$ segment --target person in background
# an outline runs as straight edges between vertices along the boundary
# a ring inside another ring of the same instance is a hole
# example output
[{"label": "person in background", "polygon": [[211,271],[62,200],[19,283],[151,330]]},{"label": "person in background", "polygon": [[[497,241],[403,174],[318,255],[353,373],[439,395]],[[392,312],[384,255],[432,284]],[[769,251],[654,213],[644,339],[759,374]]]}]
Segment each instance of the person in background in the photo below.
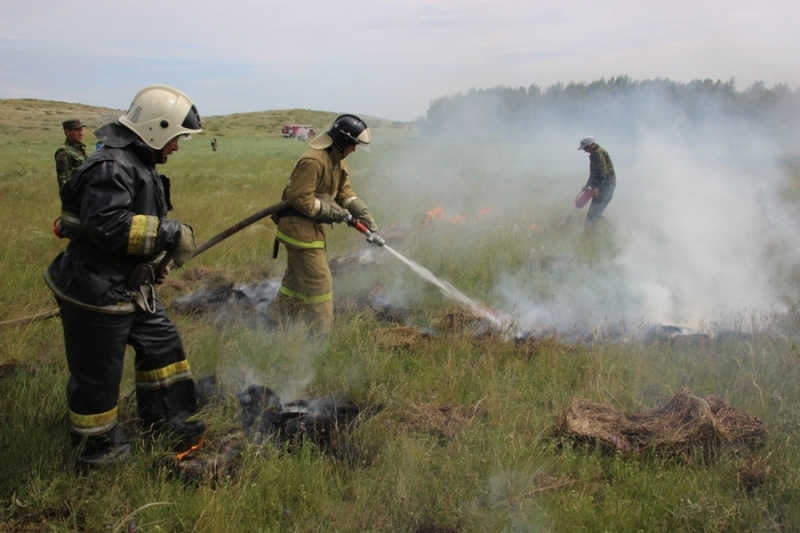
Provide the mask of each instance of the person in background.
[{"label": "person in background", "polygon": [[326,234],[324,225],[343,222],[348,212],[361,221],[372,231],[377,231],[377,226],[364,201],[357,197],[351,186],[345,159],[360,146],[369,152],[370,130],[359,117],[347,114],[337,118],[328,131],[309,142],[310,148],[298,160],[290,174],[281,199],[288,201],[290,207],[274,216],[277,226],[273,258],[277,257],[279,244],[283,244],[287,249],[288,263],[278,294],[268,311],[268,316],[274,323],[281,324],[287,319],[301,319],[308,323],[313,331],[323,333],[329,331],[333,322],[333,302],[332,279],[325,252]]},{"label": "person in background", "polygon": [[62,124],[65,136],[65,142],[55,151],[55,158],[58,188],[60,192],[65,184],[76,170],[83,164],[87,157],[85,144],[82,142],[83,138],[85,125],[79,119],[70,119],[64,121]]},{"label": "person in background", "polygon": [[178,268],[194,254],[194,236],[192,226],[167,217],[167,198],[156,167],[179,149],[179,139],[201,131],[200,118],[192,101],[181,90],[157,84],[140,90],[126,114],[94,132],[105,148],[94,153],[66,183],[61,194],[62,212],[57,231],[70,241],[65,251],[58,255],[45,271],[45,281],[54,294],[60,310],[69,376],[67,395],[71,440],[80,466],[89,468],[126,459],[131,449],[118,420],[118,404],[126,345],[134,347],[135,390],[139,417],[146,431],[171,436],[176,444],[183,445],[206,430],[202,421],[189,419],[197,412],[195,386],[179,332],[156,295],[155,286],[167,272],[156,271],[169,260],[161,258],[167,254]]},{"label": "person in background", "polygon": [[216,152],[218,147],[217,140],[216,138],[213,138],[211,142],[212,151]]},{"label": "person in background", "polygon": [[590,227],[600,220],[604,220],[603,213],[613,196],[616,186],[616,178],[614,168],[608,152],[595,141],[594,137],[588,136],[580,140],[578,150],[582,150],[589,154],[590,162],[590,174],[587,182],[583,189],[595,191],[586,218],[586,226]]}]

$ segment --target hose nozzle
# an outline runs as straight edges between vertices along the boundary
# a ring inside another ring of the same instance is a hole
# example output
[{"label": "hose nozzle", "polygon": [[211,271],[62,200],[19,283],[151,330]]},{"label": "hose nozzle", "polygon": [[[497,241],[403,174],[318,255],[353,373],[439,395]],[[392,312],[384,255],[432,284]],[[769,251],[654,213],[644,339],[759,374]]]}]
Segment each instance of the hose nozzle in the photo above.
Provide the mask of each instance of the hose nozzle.
[{"label": "hose nozzle", "polygon": [[366,241],[382,248],[385,244],[385,240],[376,233],[369,230],[363,223],[356,219],[349,213],[347,213],[344,218],[345,223],[356,229],[367,237]]}]

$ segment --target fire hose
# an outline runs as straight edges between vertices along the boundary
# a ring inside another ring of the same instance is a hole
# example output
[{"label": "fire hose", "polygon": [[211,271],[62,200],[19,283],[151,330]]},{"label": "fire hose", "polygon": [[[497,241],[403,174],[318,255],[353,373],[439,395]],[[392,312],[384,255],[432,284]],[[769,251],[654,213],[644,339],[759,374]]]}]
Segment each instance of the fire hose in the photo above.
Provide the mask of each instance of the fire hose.
[{"label": "fire hose", "polygon": [[[214,236],[196,247],[191,258],[195,257],[236,233],[258,221],[266,217],[289,207],[289,203],[284,200],[251,215]],[[371,231],[360,221],[348,213],[344,220],[348,225],[354,228],[367,237],[366,241],[381,247],[385,245],[385,240],[376,233]],[[25,317],[0,322],[0,327],[11,325],[20,325],[34,322],[54,317],[59,315],[59,309],[48,311]],[[156,266],[155,271],[160,274],[169,266],[172,258],[171,254],[166,254]]]},{"label": "fire hose", "polygon": [[[191,258],[195,257],[241,230],[266,217],[289,207],[288,201],[282,201],[251,215],[209,239],[196,247]],[[166,254],[156,267],[155,271],[159,274],[163,272],[170,263],[172,258],[171,254]]]},{"label": "fire hose", "polygon": [[[191,258],[193,258],[200,254],[236,233],[258,221],[274,213],[289,207],[288,202],[283,201],[266,208],[251,215],[209,239],[196,247]],[[60,314],[59,309],[48,311],[25,317],[0,322],[0,327],[11,325],[19,325],[26,324],[54,317]],[[171,254],[166,254],[163,259],[159,262],[155,271],[161,274],[169,264],[172,258]]]}]

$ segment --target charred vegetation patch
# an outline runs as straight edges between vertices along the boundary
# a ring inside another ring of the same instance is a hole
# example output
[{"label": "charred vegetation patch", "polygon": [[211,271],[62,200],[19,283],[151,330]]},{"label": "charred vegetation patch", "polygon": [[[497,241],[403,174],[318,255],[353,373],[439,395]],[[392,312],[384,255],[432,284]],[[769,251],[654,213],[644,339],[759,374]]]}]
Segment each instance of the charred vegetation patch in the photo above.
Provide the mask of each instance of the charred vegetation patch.
[{"label": "charred vegetation patch", "polygon": [[[185,480],[213,485],[236,474],[242,462],[243,455],[248,448],[260,449],[268,445],[278,450],[290,453],[309,442],[327,456],[349,467],[366,467],[374,462],[378,450],[351,435],[359,423],[381,411],[381,406],[361,406],[340,395],[307,398],[285,402],[269,387],[259,384],[253,384],[235,394],[239,406],[238,429],[218,437],[206,436],[202,444],[181,454],[170,455],[165,459],[172,471]],[[204,394],[212,403],[224,398],[215,390],[216,380],[213,376],[198,381],[206,384]]]}]

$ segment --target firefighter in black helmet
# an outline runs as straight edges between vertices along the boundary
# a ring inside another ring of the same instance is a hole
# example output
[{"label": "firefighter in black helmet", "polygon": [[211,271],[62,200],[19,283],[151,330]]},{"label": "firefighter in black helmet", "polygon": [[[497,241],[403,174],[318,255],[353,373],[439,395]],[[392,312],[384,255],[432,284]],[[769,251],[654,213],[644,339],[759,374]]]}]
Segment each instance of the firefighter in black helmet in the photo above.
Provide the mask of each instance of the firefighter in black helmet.
[{"label": "firefighter in black helmet", "polygon": [[372,231],[377,231],[377,225],[363,200],[357,197],[351,187],[345,158],[359,147],[369,152],[370,131],[364,121],[354,115],[345,114],[338,117],[327,131],[309,142],[310,147],[296,163],[288,179],[281,199],[289,201],[290,207],[275,217],[277,225],[275,247],[273,257],[277,257],[279,242],[285,246],[288,253],[287,266],[278,295],[268,312],[269,318],[280,325],[287,319],[304,319],[316,332],[328,332],[333,322],[333,298],[331,274],[325,254],[326,238],[325,224],[341,223],[349,211],[354,217],[360,220]]}]

